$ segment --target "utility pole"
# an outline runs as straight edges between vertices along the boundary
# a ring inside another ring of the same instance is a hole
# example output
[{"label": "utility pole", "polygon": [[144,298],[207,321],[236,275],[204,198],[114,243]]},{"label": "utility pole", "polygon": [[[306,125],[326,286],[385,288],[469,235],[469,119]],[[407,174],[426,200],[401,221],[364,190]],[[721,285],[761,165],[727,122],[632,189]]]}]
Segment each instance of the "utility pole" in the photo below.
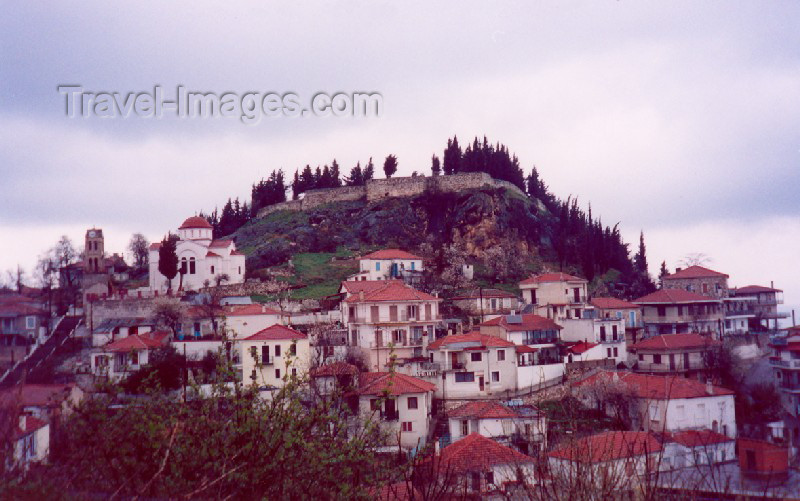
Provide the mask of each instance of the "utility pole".
[{"label": "utility pole", "polygon": [[484,321],[484,316],[483,297],[482,293],[483,289],[482,287],[483,286],[479,287],[479,297],[480,309],[481,323],[485,322]]}]

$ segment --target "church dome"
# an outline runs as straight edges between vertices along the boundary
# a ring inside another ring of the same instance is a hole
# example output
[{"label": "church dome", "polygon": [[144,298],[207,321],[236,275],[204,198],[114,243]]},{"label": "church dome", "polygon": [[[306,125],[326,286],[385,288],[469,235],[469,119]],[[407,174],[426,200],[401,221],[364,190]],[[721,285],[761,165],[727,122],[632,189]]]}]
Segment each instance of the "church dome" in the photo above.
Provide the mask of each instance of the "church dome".
[{"label": "church dome", "polygon": [[180,230],[187,229],[212,229],[211,224],[204,218],[197,216],[193,216],[186,219],[179,228]]}]

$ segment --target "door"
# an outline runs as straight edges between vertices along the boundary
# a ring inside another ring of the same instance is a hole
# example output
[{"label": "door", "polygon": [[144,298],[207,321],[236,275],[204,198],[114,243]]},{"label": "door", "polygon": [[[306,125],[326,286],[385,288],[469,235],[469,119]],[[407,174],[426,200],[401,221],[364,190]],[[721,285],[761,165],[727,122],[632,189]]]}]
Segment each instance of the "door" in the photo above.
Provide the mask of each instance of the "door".
[{"label": "door", "polygon": [[485,387],[484,378],[483,376],[479,376],[478,380],[479,384],[479,391],[483,392]]},{"label": "door", "polygon": [[690,369],[690,360],[689,353],[685,353],[683,354],[684,360],[684,369],[686,370]]},{"label": "door", "polygon": [[385,419],[392,421],[397,419],[397,411],[395,405],[395,399],[387,399],[385,402]]},{"label": "door", "polygon": [[455,369],[456,368],[458,367],[458,355],[455,351],[450,353],[451,359],[451,368]]},{"label": "door", "polygon": [[676,368],[675,363],[675,355],[673,354],[669,354],[669,363],[670,369],[671,371],[675,371]]}]

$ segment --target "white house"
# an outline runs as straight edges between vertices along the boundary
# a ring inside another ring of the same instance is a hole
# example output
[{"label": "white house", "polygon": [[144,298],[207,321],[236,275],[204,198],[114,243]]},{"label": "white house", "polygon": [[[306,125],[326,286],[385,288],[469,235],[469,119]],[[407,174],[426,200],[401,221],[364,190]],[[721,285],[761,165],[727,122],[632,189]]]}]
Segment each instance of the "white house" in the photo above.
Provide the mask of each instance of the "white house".
[{"label": "white house", "polygon": [[476,433],[495,440],[506,445],[514,445],[524,453],[529,454],[535,449],[542,450],[546,449],[547,422],[545,414],[540,412],[534,406],[520,406],[508,407],[496,401],[490,400],[469,402],[447,412],[449,435],[452,441],[457,441],[472,433]]},{"label": "white house", "polygon": [[519,300],[516,295],[509,292],[497,289],[487,288],[466,291],[452,298],[453,304],[467,314],[481,322],[483,317],[512,313],[519,309]]},{"label": "white house", "polygon": [[381,428],[387,435],[388,445],[408,450],[425,445],[430,427],[434,384],[404,374],[393,372],[368,372],[359,374],[359,410],[362,418],[378,421]]},{"label": "white house", "polygon": [[[227,274],[228,280],[224,283],[231,284],[243,283],[245,275],[245,255],[237,251],[234,241],[225,239],[219,240],[212,239],[212,226],[202,217],[194,216],[186,219],[179,228],[176,252],[179,262],[179,273],[172,281],[172,287],[174,291],[181,287],[185,290],[197,290],[203,287],[206,280],[213,283],[218,275]],[[160,241],[150,245],[149,253],[149,286],[152,291],[165,292],[168,287],[168,279],[158,271]]]},{"label": "white house", "polygon": [[522,290],[523,302],[534,306],[534,313],[556,320],[567,318],[584,318],[584,310],[593,308],[588,302],[588,295],[587,291],[588,280],[564,273],[546,273],[530,277],[520,282],[518,287]]},{"label": "white house", "polygon": [[663,451],[662,444],[653,433],[632,431],[608,431],[564,442],[549,453],[548,461],[555,486],[563,485],[565,490],[569,487],[577,484],[595,488],[602,493],[637,490],[644,475],[658,471],[660,457]]},{"label": "white house", "polygon": [[261,304],[250,304],[248,305],[230,305],[225,307],[224,311],[226,326],[228,330],[232,333],[232,338],[236,340],[243,339],[276,324],[285,324],[289,314],[282,315],[280,311],[269,308]]},{"label": "white house", "polygon": [[705,465],[709,465],[736,460],[735,449],[735,439],[709,430],[687,430],[666,435],[664,442],[664,453],[661,459],[661,470],[687,468]]},{"label": "white house", "polygon": [[169,338],[169,332],[157,331],[143,334],[136,334],[110,342],[91,355],[91,368],[93,373],[98,376],[105,376],[112,380],[117,380],[140,369],[149,363],[151,353],[155,350],[164,346]]},{"label": "white house", "polygon": [[309,340],[306,335],[292,328],[280,325],[273,325],[239,341],[243,377],[245,382],[255,384],[260,387],[275,388],[283,387],[286,378],[302,376],[309,368],[310,356]]},{"label": "white house", "polygon": [[444,399],[475,398],[483,398],[500,395],[504,392],[516,390],[515,345],[511,342],[497,337],[475,332],[469,332],[464,334],[451,335],[440,338],[428,346],[430,362],[436,364],[442,375],[438,383],[436,397]]},{"label": "white house", "polygon": [[359,273],[352,278],[355,280],[372,280],[405,279],[409,275],[417,275],[423,271],[423,260],[421,257],[399,249],[383,249],[371,253],[364,256],[359,259]]},{"label": "white house", "polygon": [[376,287],[360,291],[351,295],[341,302],[342,317],[348,325],[350,345],[361,348],[371,369],[380,371],[385,368],[393,356],[399,364],[406,359],[424,356],[425,350],[433,337],[435,328],[440,319],[439,310],[440,299],[396,281],[387,281]]},{"label": "white house", "polygon": [[[665,376],[613,371],[600,371],[581,381],[576,385],[582,400],[586,405],[598,408],[604,407],[606,392],[627,394],[635,400],[635,425],[646,431],[653,431],[657,433],[707,429],[731,437],[736,437],[737,431],[733,391],[707,383],[671,375]],[[605,407],[606,412],[612,413],[612,409]]]},{"label": "white house", "polygon": [[627,361],[625,321],[623,318],[609,317],[601,317],[595,318],[596,311],[587,309],[584,318],[561,319],[556,322],[564,328],[560,332],[560,336],[563,341],[574,342],[592,343],[600,346],[600,348],[592,351],[590,360],[601,359],[613,359],[615,364]]},{"label": "white house", "polygon": [[14,446],[13,451],[13,459],[16,466],[25,469],[33,463],[41,463],[47,460],[49,453],[50,431],[50,426],[47,422],[32,416],[20,415],[18,426],[14,429],[12,438]]},{"label": "white house", "polygon": [[533,485],[537,482],[535,462],[533,458],[477,433],[472,433],[441,450],[441,455],[433,460],[439,463],[434,466],[454,487],[455,492],[461,495],[465,493],[482,499],[491,494],[511,494],[515,486],[522,484]]}]

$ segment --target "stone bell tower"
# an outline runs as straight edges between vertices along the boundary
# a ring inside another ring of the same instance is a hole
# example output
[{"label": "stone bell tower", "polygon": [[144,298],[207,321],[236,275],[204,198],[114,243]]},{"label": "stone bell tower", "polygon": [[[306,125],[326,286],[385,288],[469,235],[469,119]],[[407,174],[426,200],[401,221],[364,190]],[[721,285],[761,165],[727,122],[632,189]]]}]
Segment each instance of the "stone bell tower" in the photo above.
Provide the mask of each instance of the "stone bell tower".
[{"label": "stone bell tower", "polygon": [[104,255],[104,239],[102,229],[93,228],[86,231],[85,239],[84,260],[84,273],[89,274],[106,273],[106,269]]}]

